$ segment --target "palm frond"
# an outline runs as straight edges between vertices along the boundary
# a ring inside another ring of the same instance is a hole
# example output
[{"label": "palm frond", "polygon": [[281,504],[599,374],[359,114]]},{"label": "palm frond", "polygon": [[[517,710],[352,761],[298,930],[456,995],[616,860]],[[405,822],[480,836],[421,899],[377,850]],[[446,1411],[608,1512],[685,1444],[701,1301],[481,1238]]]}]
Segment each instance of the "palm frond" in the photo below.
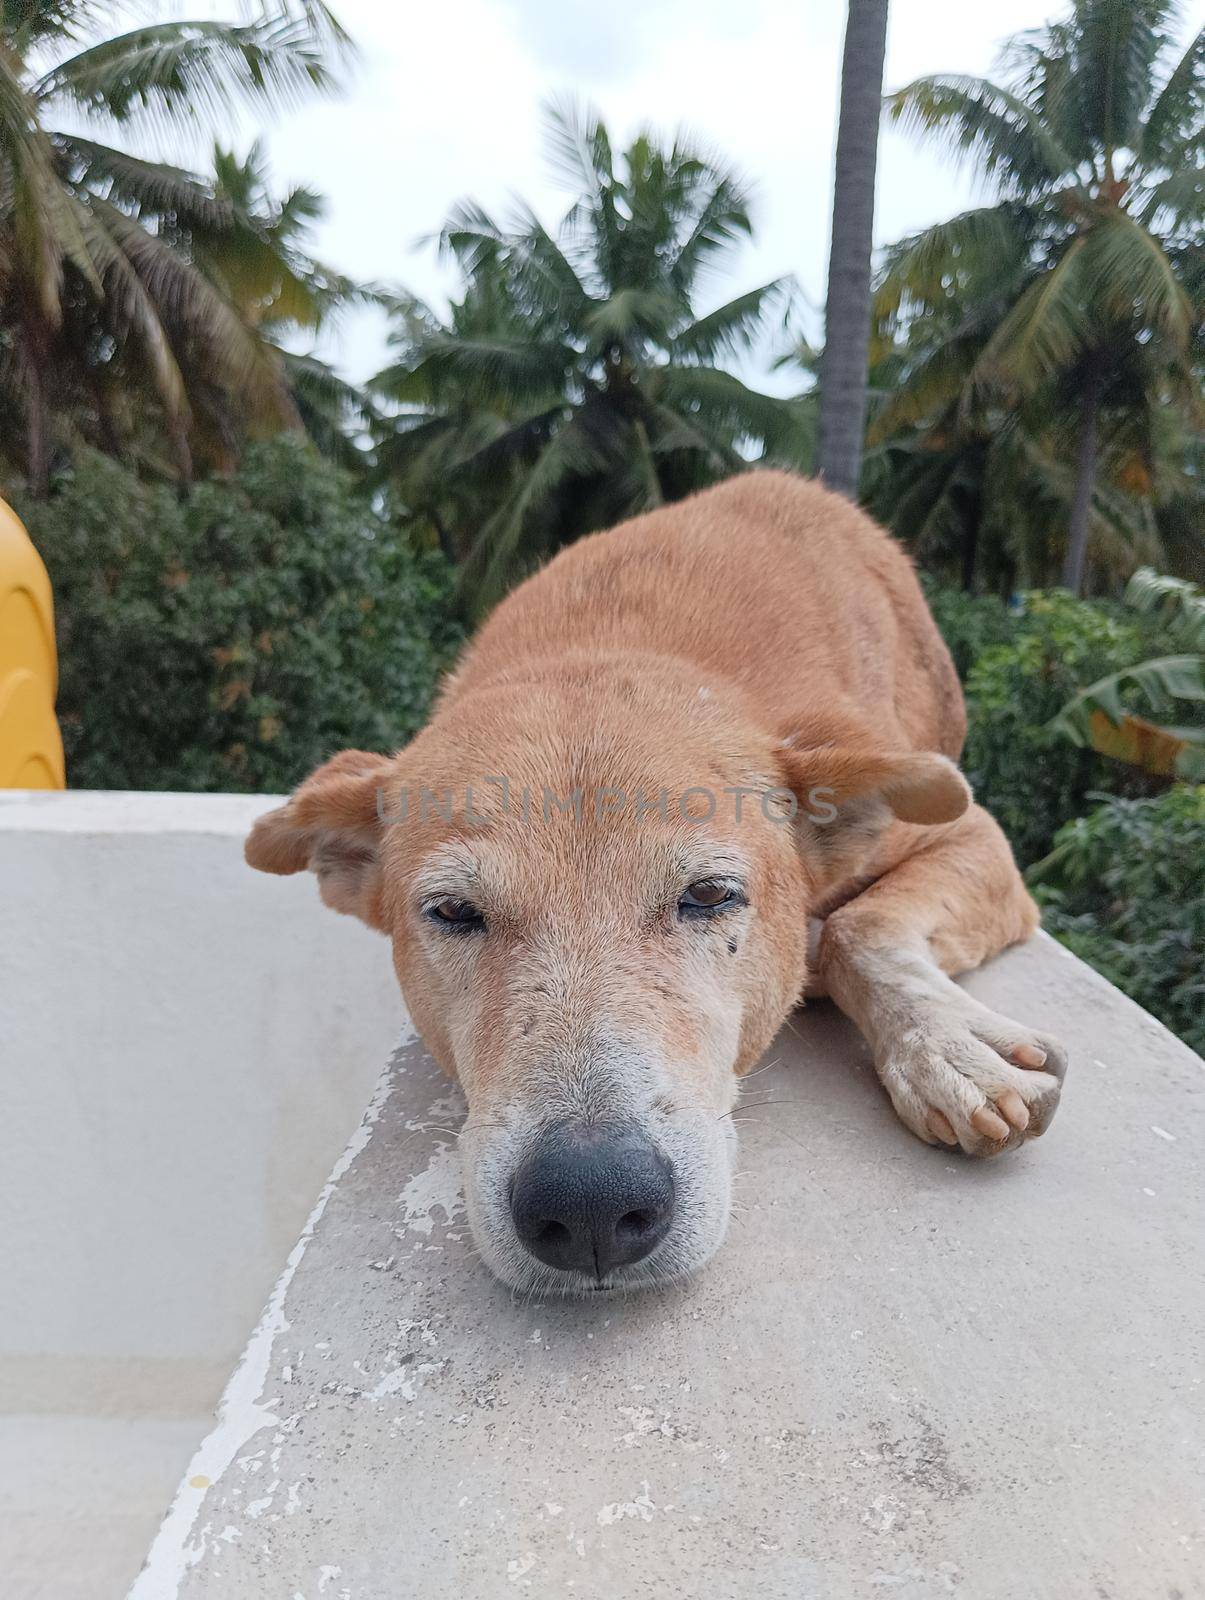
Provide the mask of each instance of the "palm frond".
[{"label": "palm frond", "polygon": [[328,92],[335,84],[327,48],[305,16],[290,17],[276,11],[242,25],[208,21],[155,23],[94,44],[48,70],[34,85],[32,94],[40,104],[70,103],[123,123],[136,113],[141,123],[166,132],[195,132],[198,122],[216,131],[228,127],[231,112],[241,106],[290,108],[314,92]]},{"label": "palm frond", "polygon": [[2,9],[4,32],[15,54],[23,58],[32,48],[55,42],[74,40],[101,20],[111,7],[100,0],[13,0]]},{"label": "palm frond", "polygon": [[1153,184],[1144,192],[1136,214],[1141,225],[1151,231],[1171,233],[1187,232],[1191,234],[1205,226],[1205,165],[1192,163]]},{"label": "palm frond", "polygon": [[681,305],[666,289],[647,289],[635,287],[623,287],[604,299],[593,302],[583,319],[583,329],[593,343],[601,347],[634,344],[646,337],[663,344],[669,339],[669,330],[680,317]]},{"label": "palm frond", "polygon": [[968,390],[968,383],[980,353],[979,341],[950,338],[918,353],[898,382],[889,389],[882,403],[874,409],[868,432],[869,443],[880,443],[902,430],[934,422],[938,417],[958,410]]},{"label": "palm frond", "polygon": [[548,101],[543,108],[547,150],[554,173],[574,190],[596,198],[600,190],[614,181],[613,155],[608,134],[597,112],[571,97],[560,97]]},{"label": "palm frond", "polygon": [[1176,351],[1185,352],[1196,321],[1195,311],[1169,259],[1155,236],[1121,208],[1116,208],[1084,238],[1082,255],[1083,283],[1089,302],[1110,319],[1127,326],[1136,321],[1139,326],[1161,333]]},{"label": "palm frond", "polygon": [[64,261],[70,261],[95,288],[99,287],[74,208],[58,177],[54,148],[38,121],[37,108],[8,60],[0,52],[0,156],[6,157],[10,193],[8,199],[11,267],[18,270],[47,324],[57,326],[60,320]]},{"label": "palm frond", "polygon": [[363,391],[340,376],[326,363],[314,356],[281,349],[280,356],[286,380],[308,436],[322,454],[353,471],[363,471],[368,461],[367,451],[360,441],[370,420],[369,408]]},{"label": "palm frond", "polygon": [[541,314],[546,313],[572,325],[578,324],[590,308],[591,298],[577,271],[563,249],[552,237],[530,207],[520,206],[516,227],[507,244],[514,264],[513,285],[517,297],[526,305]]},{"label": "palm frond", "polygon": [[645,410],[645,426],[650,448],[655,455],[667,456],[685,451],[700,456],[711,470],[718,474],[745,469],[746,463],[725,439],[715,437],[697,420],[691,421],[665,404],[649,404]]},{"label": "palm frond", "polygon": [[892,121],[925,134],[935,134],[949,142],[958,158],[974,163],[979,171],[995,179],[1002,193],[1024,197],[1035,194],[1059,181],[1074,177],[1076,162],[1041,117],[1014,94],[984,78],[951,76],[922,78],[887,98],[888,112]]},{"label": "palm frond", "polygon": [[230,227],[234,219],[233,208],[227,200],[216,197],[200,177],[181,168],[148,160],[76,134],[55,133],[51,137],[55,147],[67,162],[73,184],[86,189],[100,189],[107,198],[150,216],[170,215],[178,224],[220,228]]},{"label": "palm frond", "polygon": [[677,292],[688,296],[702,274],[722,252],[740,240],[752,236],[752,224],[747,187],[737,174],[711,169],[710,187],[687,232],[677,247],[669,267],[669,276]]},{"label": "palm frond", "polygon": [[900,240],[886,251],[873,304],[876,320],[895,319],[911,305],[927,306],[953,296],[965,301],[1025,266],[1030,243],[1026,228],[1014,209],[1006,203],[972,209]]},{"label": "palm frond", "polygon": [[1167,0],[1078,0],[1074,12],[1074,74],[1078,117],[1085,132],[1106,153],[1136,147],[1141,133],[1141,115],[1150,98],[1153,66],[1157,58],[1162,28],[1166,26],[1170,9]]},{"label": "palm frond", "polygon": [[502,258],[510,243],[510,235],[485,209],[475,202],[467,199],[454,206],[437,237],[440,252],[454,259],[466,277],[470,278]]},{"label": "palm frond", "polygon": [[[587,422],[579,415],[557,431],[510,498],[505,501],[481,529],[460,576],[462,590],[481,612],[490,607],[522,572],[524,564],[532,565],[547,553],[546,547],[531,543],[530,519],[548,507],[571,480],[585,478],[606,468],[609,456],[599,446]],[[526,564],[522,553],[526,541]]]},{"label": "palm frond", "polygon": [[248,403],[256,418],[277,426],[296,426],[298,419],[283,378],[279,356],[244,323],[237,312],[211,282],[167,243],[109,203],[94,199],[92,207],[147,292],[174,337],[192,342],[206,361],[208,379]]},{"label": "palm frond", "polygon": [[1053,269],[1035,279],[1016,302],[988,342],[976,367],[976,381],[986,384],[1001,376],[1027,389],[1058,373],[1065,372],[1084,350],[1092,331],[1087,316],[1083,271],[1084,239],[1078,238],[1071,243]]},{"label": "palm frond", "polygon": [[[454,393],[468,400],[511,407],[534,400],[538,402],[561,388],[566,365],[564,353],[558,345],[507,337],[459,336],[441,332],[427,340],[411,363],[402,363],[412,374],[420,370],[424,373],[427,393],[437,400],[443,393]],[[397,399],[417,399],[415,393],[403,394],[396,381],[391,390]]]},{"label": "palm frond", "polygon": [[1076,54],[1077,32],[1073,21],[1059,20],[1033,30],[1027,30],[1006,40],[1000,51],[1000,67],[1014,93],[1052,130],[1062,146],[1075,161],[1090,165],[1092,157],[1091,145],[1082,126],[1076,77]]},{"label": "palm frond", "polygon": [[487,432],[480,427],[457,426],[455,448],[444,463],[450,477],[458,479],[478,478],[486,480],[520,461],[532,459],[551,439],[559,426],[567,420],[566,406],[559,403],[549,408],[538,410],[510,424],[499,418]]},{"label": "palm frond", "polygon": [[778,444],[800,426],[801,416],[798,402],[764,394],[749,387],[734,375],[718,368],[695,365],[665,367],[658,375],[660,392],[656,397],[688,422],[701,428],[712,437],[726,440],[733,449],[743,440]]},{"label": "palm frond", "polygon": [[695,360],[713,360],[722,354],[738,354],[747,349],[764,326],[768,314],[775,304],[788,301],[795,280],[788,277],[781,277],[738,296],[692,322],[673,337],[669,347],[674,357]]},{"label": "palm frond", "polygon": [[[170,424],[184,427],[190,411],[184,380],[156,304],[122,246],[106,224],[100,207],[76,202],[81,225],[104,295],[106,316],[116,334],[133,333],[146,358],[153,384]],[[124,217],[121,226],[124,232],[127,225]]]},{"label": "palm frond", "polygon": [[1205,148],[1205,28],[1201,28],[1191,40],[1159,91],[1146,117],[1138,142],[1138,155],[1146,168],[1161,167],[1174,170],[1193,164]]}]

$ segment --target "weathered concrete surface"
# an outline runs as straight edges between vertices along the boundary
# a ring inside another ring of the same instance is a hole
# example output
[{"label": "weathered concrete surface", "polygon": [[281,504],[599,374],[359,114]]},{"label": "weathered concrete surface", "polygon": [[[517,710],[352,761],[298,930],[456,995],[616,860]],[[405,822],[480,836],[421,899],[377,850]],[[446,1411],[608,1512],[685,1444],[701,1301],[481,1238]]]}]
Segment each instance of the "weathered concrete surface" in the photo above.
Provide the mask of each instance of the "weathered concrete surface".
[{"label": "weathered concrete surface", "polygon": [[457,1196],[454,1100],[415,1045],[399,1054],[392,1087],[280,1291],[191,1476],[218,1478],[211,1489],[185,1485],[135,1593],[142,1600],[404,1600],[411,1596],[687,1596],[796,1600],[963,1595],[972,1600],[1184,1600],[1205,1594],[1205,1064],[1050,941],[1040,940],[970,979],[969,989],[999,1008],[1065,1035],[1074,1051],[1061,1115],[1047,1139],[1000,1162],[977,1165],[918,1145],[896,1122],[855,1034],[829,1007],[815,1007],[780,1040],[776,1066],[749,1081],[742,1120],[741,1205],[723,1253],[695,1283],[660,1296],[570,1305],[518,1304],[475,1262]]}]

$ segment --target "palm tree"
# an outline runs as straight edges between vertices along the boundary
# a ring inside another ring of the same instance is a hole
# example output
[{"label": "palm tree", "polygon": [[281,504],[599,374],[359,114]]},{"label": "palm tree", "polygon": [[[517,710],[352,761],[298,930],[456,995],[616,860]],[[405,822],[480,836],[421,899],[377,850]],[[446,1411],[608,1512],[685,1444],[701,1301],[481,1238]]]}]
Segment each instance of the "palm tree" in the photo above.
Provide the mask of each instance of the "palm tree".
[{"label": "palm tree", "polygon": [[[254,328],[277,357],[292,406],[307,434],[322,453],[353,470],[363,469],[368,458],[361,444],[372,408],[367,396],[314,354],[301,354],[289,346],[290,335],[317,331],[349,304],[379,302],[379,292],[353,282],[311,257],[308,247],[310,230],[326,214],[326,199],[310,188],[295,187],[279,200],[273,193],[262,142],[257,140],[243,159],[218,144],[213,153],[214,176],[199,210],[177,199],[173,210],[165,215],[155,195],[142,197],[140,215],[155,215],[159,232],[168,236],[222,292],[248,326]],[[254,416],[243,419],[242,432],[253,431]],[[229,401],[220,420],[229,423]]]},{"label": "palm tree", "polygon": [[889,0],[849,0],[843,58],[840,117],[837,141],[824,348],[820,366],[819,474],[829,486],[854,497],[858,489],[865,419],[870,321],[871,261],[878,135]]},{"label": "palm tree", "polygon": [[751,234],[748,194],[735,173],[680,141],[664,146],[644,132],[617,158],[603,122],[563,106],[548,113],[552,154],[575,199],[555,235],[526,207],[505,227],[472,202],[457,207],[440,238],[464,277],[464,293],[445,319],[413,300],[399,301],[395,362],[376,380],[375,392],[399,408],[379,446],[400,502],[433,527],[451,555],[465,557],[464,582],[472,607],[482,608],[562,543],[746,467],[755,453],[801,464],[807,453],[807,408],[754,391],[719,363],[750,348],[790,299],[787,281],[768,282],[700,315],[696,302],[705,281],[735,241]]},{"label": "palm tree", "polygon": [[283,423],[295,417],[276,359],[222,286],[174,244],[169,224],[231,224],[230,208],[190,175],[73,133],[56,118],[77,119],[80,113],[132,131],[195,133],[199,123],[221,123],[238,105],[279,106],[332,86],[332,62],[348,41],[322,0],[274,0],[244,23],[150,21],[111,37],[96,31],[106,9],[88,0],[0,0],[0,384],[7,406],[22,416],[27,476],[35,491],[44,492],[48,483],[51,417],[56,385],[73,383],[94,394],[103,413],[116,378],[154,388],[179,471],[188,472],[193,405],[197,397],[238,396],[264,419]]},{"label": "palm tree", "polygon": [[[871,411],[863,492],[872,510],[894,530],[921,564],[973,590],[982,584],[1003,593],[1058,583],[1065,545],[1062,534],[1075,483],[1076,413],[1065,391],[1048,387],[1020,396],[976,380],[983,354],[1010,305],[1021,270],[1008,255],[986,250],[977,261],[960,252],[958,270],[926,300],[926,315],[909,315],[901,331],[899,324],[900,259],[914,247],[907,239],[888,252],[883,282],[876,299],[871,376]],[[1120,431],[1102,455],[1092,506],[1091,530],[1096,574],[1119,586],[1140,562],[1160,562],[1171,552],[1160,526],[1159,507],[1193,491],[1182,434],[1173,427],[1174,414],[1163,412],[1150,430],[1160,469],[1152,476],[1131,434]]]},{"label": "palm tree", "polygon": [[[1200,164],[1205,147],[1205,30],[1173,58],[1171,0],[1075,0],[1068,18],[1012,40],[1004,56],[1004,82],[954,76],[922,79],[889,98],[892,117],[922,132],[935,134],[980,167],[997,189],[997,201],[916,235],[894,250],[879,291],[880,324],[898,331],[935,314],[950,338],[921,342],[925,354],[903,406],[931,422],[957,387],[956,420],[991,427],[991,419],[1037,403],[1070,470],[1062,582],[1081,592],[1090,542],[1110,523],[1106,489],[1111,476],[1146,500],[1164,464],[1159,455],[1161,416],[1171,406],[1199,419],[1205,193]],[[1072,417],[1074,439],[1063,444]]]}]

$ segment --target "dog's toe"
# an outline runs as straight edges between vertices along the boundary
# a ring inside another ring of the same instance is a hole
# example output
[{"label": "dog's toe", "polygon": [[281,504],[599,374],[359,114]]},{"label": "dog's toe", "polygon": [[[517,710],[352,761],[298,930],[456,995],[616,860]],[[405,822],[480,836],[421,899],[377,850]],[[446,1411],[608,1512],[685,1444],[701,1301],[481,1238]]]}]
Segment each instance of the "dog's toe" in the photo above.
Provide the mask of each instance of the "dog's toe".
[{"label": "dog's toe", "polygon": [[968,999],[962,1008],[935,1010],[892,1044],[879,1064],[880,1074],[903,1121],[927,1143],[961,1148],[968,1156],[991,1157],[1044,1134],[1057,1108],[1067,1058],[1057,1041],[1029,1031]]}]

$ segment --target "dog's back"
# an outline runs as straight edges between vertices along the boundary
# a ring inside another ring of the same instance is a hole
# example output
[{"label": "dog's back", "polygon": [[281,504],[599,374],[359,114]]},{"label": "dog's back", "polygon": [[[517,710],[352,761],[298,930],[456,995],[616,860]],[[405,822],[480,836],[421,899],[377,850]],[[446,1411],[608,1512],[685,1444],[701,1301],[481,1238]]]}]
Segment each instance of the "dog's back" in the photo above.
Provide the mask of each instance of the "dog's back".
[{"label": "dog's back", "polygon": [[908,560],[896,543],[850,502],[807,479],[759,470],[574,544],[507,598],[484,626],[445,688],[444,700],[457,699],[488,683],[556,674],[558,662],[588,654],[604,659],[668,656],[698,667],[702,683],[715,679],[741,688],[770,727],[793,720],[822,729],[835,718],[852,716],[871,725],[880,741],[958,756],[966,730],[959,682]]}]

